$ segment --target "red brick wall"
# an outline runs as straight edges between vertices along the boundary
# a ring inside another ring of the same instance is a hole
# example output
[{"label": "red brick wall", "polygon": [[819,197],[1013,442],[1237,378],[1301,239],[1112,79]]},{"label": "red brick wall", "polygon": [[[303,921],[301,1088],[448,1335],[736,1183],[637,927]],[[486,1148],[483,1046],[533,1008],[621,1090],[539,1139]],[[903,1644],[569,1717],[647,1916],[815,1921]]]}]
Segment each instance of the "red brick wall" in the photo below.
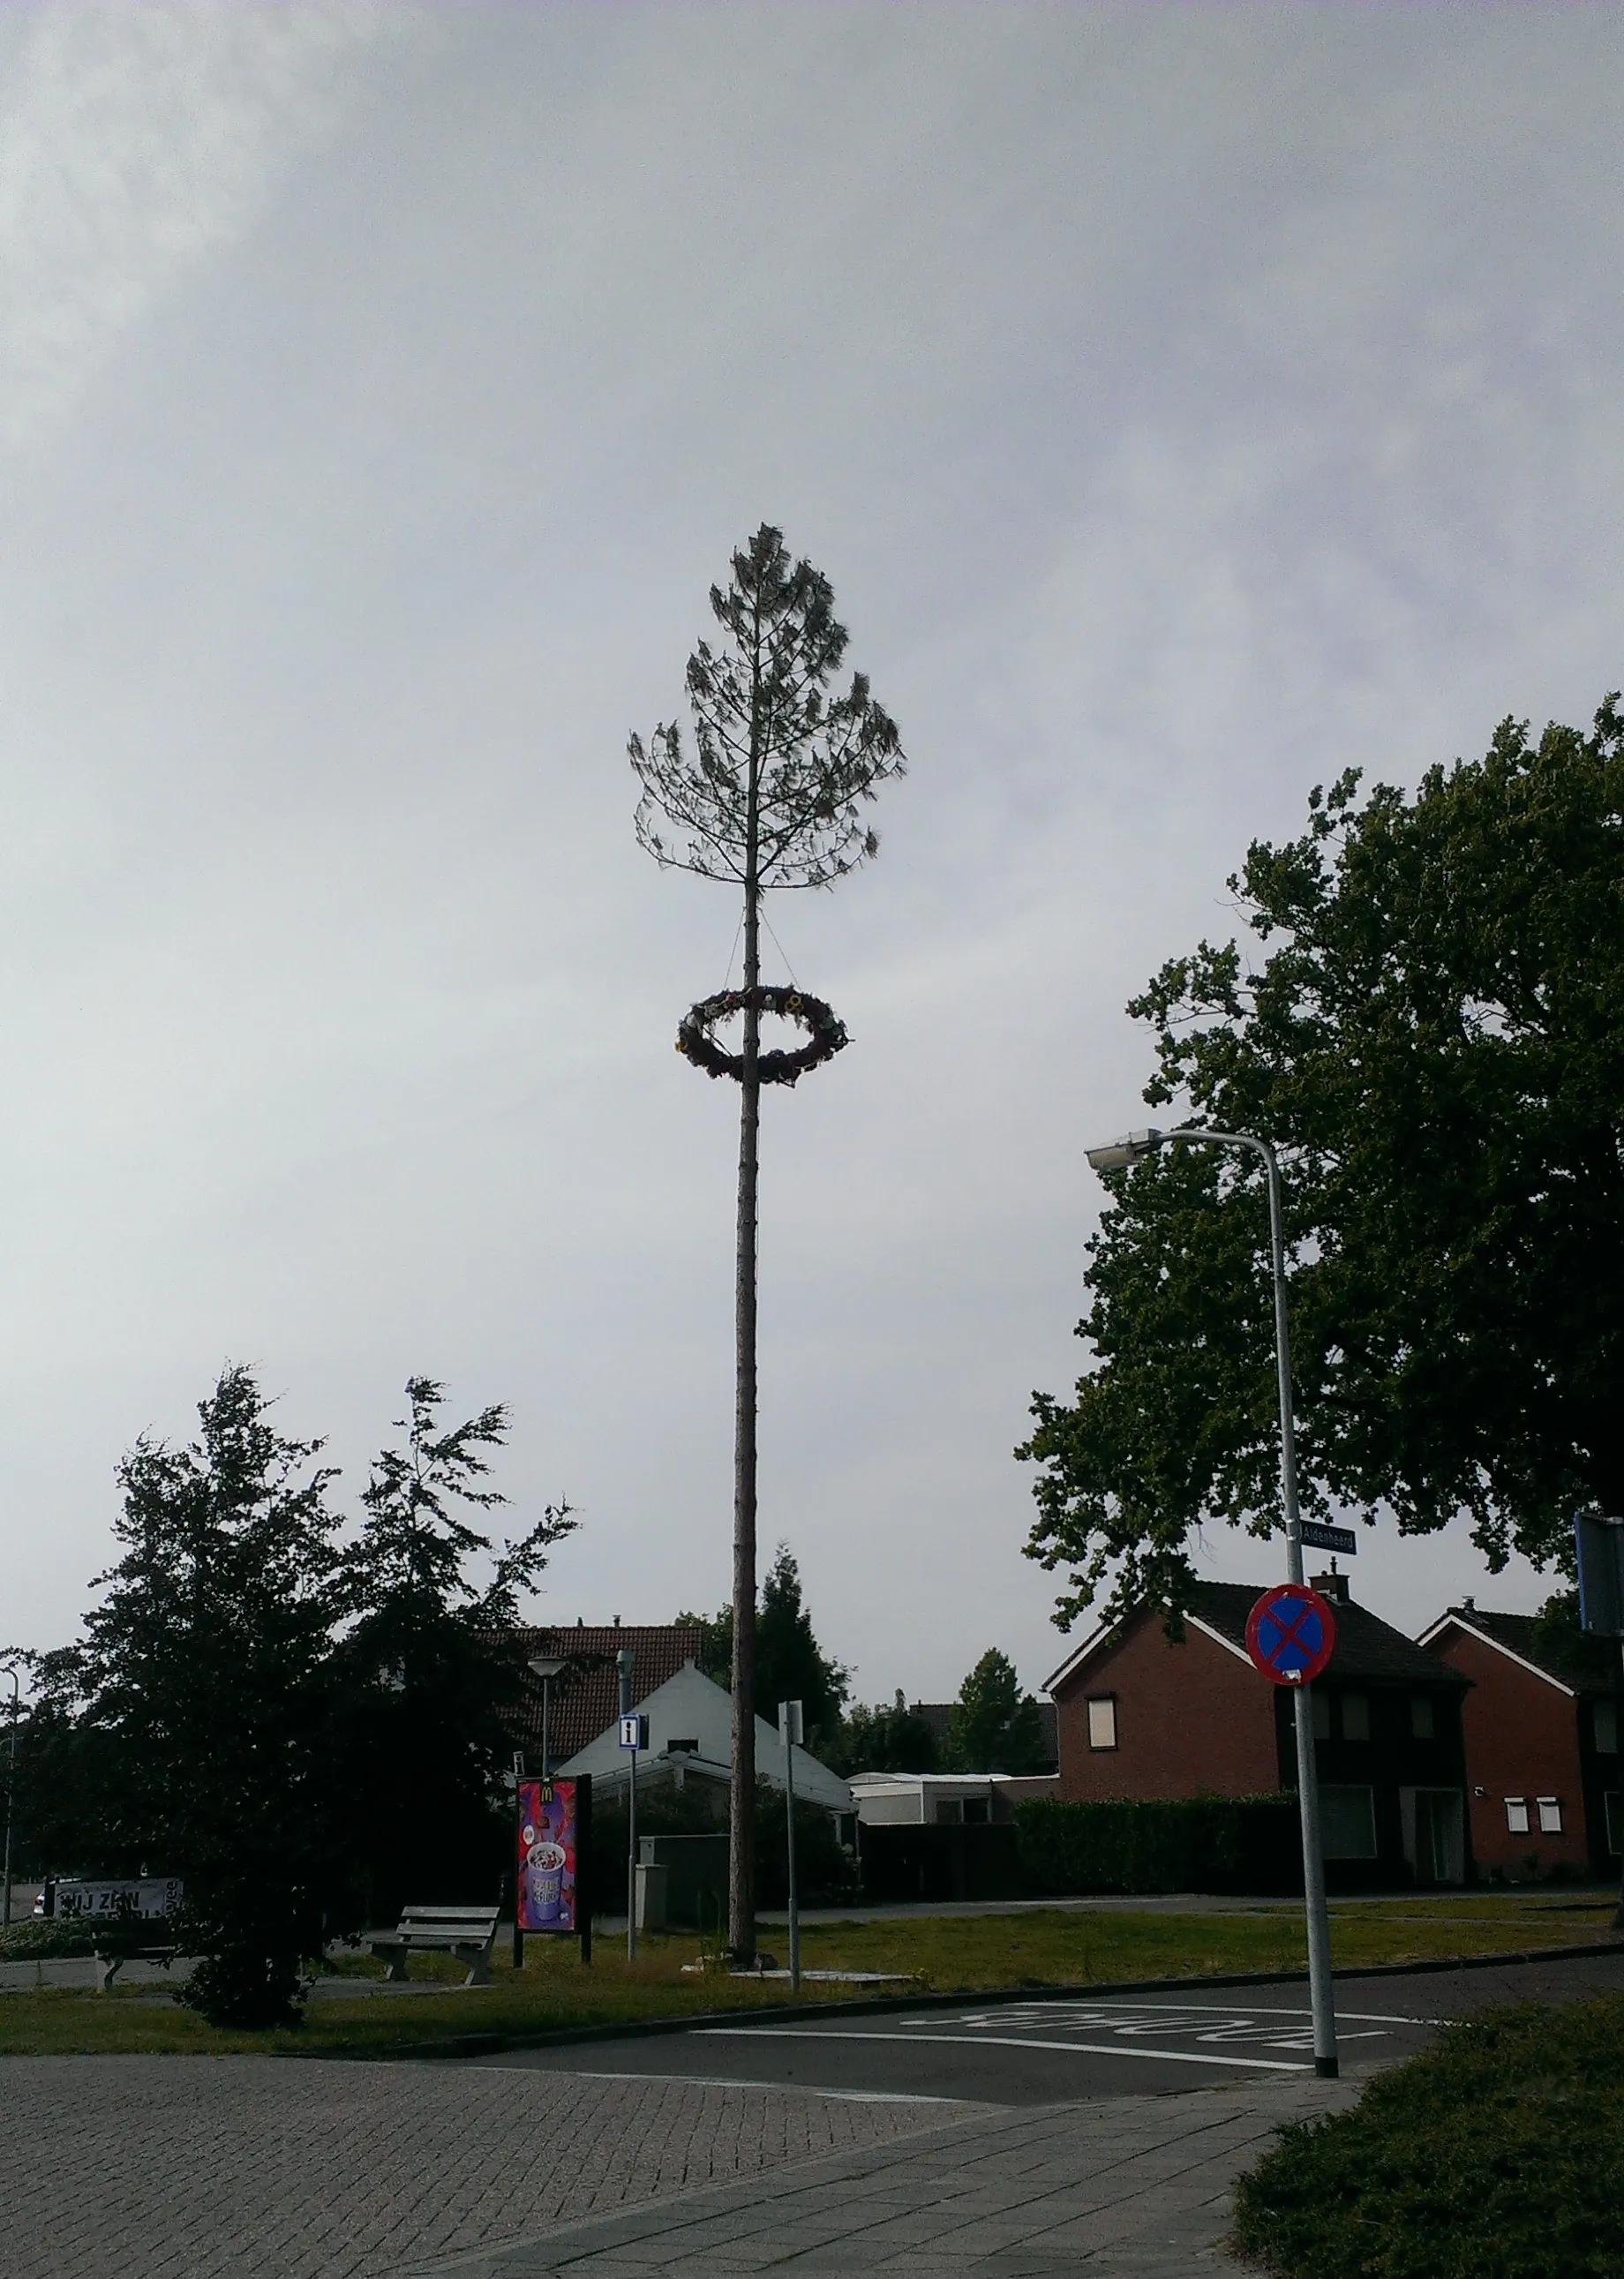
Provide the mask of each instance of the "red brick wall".
[{"label": "red brick wall", "polygon": [[[1589,1861],[1589,1846],[1577,1734],[1577,1705],[1573,1698],[1453,1624],[1435,1641],[1431,1650],[1472,1682],[1462,1712],[1473,1854],[1481,1873],[1498,1867],[1521,1877],[1529,1855],[1536,1853],[1542,1872],[1559,1861],[1583,1868]],[[1539,1834],[1536,1798],[1555,1794],[1563,1807],[1562,1833]],[[1508,1831],[1504,1799],[1509,1795],[1524,1797],[1529,1805],[1530,1830],[1526,1836]]]},{"label": "red brick wall", "polygon": [[[1168,1645],[1157,1615],[1136,1616],[1120,1641],[1092,1657],[1074,1677],[1055,1688],[1061,1797],[1069,1800],[1174,1798],[1208,1793],[1243,1795],[1275,1792],[1281,1784],[1271,1685],[1235,1654],[1187,1622],[1182,1645]],[[1086,1700],[1104,1693],[1116,1696],[1117,1749],[1090,1750]]]}]

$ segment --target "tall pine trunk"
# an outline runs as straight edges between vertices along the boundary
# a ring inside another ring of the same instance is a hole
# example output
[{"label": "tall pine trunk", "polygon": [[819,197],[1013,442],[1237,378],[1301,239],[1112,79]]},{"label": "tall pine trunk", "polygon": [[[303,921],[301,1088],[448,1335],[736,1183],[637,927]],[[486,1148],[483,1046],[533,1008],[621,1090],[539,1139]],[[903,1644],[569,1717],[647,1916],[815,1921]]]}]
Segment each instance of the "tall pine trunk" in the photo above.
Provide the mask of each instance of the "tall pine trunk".
[{"label": "tall pine trunk", "polygon": [[757,1270],[760,1014],[755,994],[759,985],[760,625],[758,617],[754,661],[744,916],[744,981],[746,993],[737,1224],[735,1486],[732,1590],[732,1746],[730,1788],[729,1945],[735,1964],[747,1965],[755,1959],[754,1822],[755,1799],[755,1686],[756,1587],[757,1424]]}]

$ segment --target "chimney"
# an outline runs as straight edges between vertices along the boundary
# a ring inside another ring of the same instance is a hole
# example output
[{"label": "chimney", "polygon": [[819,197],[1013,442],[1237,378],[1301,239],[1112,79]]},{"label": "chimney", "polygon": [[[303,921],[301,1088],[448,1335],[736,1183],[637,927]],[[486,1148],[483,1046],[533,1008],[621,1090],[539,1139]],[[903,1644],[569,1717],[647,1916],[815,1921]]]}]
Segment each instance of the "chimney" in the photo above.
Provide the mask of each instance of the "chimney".
[{"label": "chimney", "polygon": [[1313,1576],[1309,1579],[1312,1587],[1335,1604],[1351,1604],[1347,1577],[1337,1570],[1334,1560],[1329,1573]]}]

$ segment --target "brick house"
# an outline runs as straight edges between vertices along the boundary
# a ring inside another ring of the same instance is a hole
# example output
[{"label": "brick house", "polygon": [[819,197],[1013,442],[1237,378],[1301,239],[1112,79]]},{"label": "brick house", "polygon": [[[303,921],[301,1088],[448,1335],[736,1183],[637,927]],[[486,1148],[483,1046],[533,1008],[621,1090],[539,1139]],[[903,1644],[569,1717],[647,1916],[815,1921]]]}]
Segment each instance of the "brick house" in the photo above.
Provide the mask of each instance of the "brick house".
[{"label": "brick house", "polygon": [[[1183,1641],[1168,1641],[1159,1612],[1147,1608],[1094,1633],[1045,1684],[1057,1708],[1061,1797],[1074,1800],[1264,1794],[1297,1786],[1291,1690],[1274,1685],[1254,1670],[1245,1647],[1247,1618],[1264,1585],[1198,1583],[1184,1616]],[[1336,1604],[1337,1649],[1326,1674],[1313,1688],[1324,1849],[1331,1882],[1343,1889],[1459,1884],[1471,1878],[1460,1704],[1467,1678],[1351,1600],[1345,1577],[1334,1572],[1314,1582]]]},{"label": "brick house", "polygon": [[1575,1872],[1617,1872],[1620,1838],[1619,1791],[1618,1648],[1597,1639],[1553,1638],[1534,1615],[1491,1613],[1467,1600],[1440,1616],[1417,1641],[1471,1684],[1463,1711],[1473,1854],[1482,1869],[1523,1881],[1559,1868]]}]

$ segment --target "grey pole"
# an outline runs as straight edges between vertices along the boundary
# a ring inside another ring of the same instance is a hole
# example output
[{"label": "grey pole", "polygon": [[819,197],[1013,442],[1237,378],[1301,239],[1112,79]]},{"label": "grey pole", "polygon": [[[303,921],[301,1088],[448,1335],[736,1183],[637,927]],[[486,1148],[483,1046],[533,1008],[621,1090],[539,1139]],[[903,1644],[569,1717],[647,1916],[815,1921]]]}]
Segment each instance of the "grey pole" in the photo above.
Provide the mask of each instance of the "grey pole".
[{"label": "grey pole", "polygon": [[[1267,1170],[1280,1437],[1280,1473],[1286,1531],[1288,1581],[1301,1585],[1305,1576],[1298,1492],[1280,1184],[1276,1155],[1272,1144],[1255,1134],[1184,1126],[1165,1132],[1153,1129],[1135,1133],[1108,1147],[1088,1151],[1094,1169],[1123,1168],[1162,1145],[1176,1142],[1219,1145],[1251,1150],[1262,1157]],[[1316,2076],[1335,2078],[1339,2071],[1320,1820],[1317,1771],[1310,1687],[1298,1686],[1293,1704],[1304,1872],[1310,1988]]]},{"label": "grey pole", "polygon": [[[637,1950],[636,1898],[637,1838],[636,1834],[636,1781],[638,1752],[633,1748],[629,1758],[627,1886],[628,1904],[627,1931],[627,1960],[635,1961]],[[632,1684],[633,1652],[630,1646],[621,1648],[616,1656],[619,1679],[620,1713],[622,1718],[632,1714]]]},{"label": "grey pole", "polygon": [[797,1700],[779,1703],[779,1723],[786,1756],[786,1796],[789,1968],[792,1991],[799,1991],[801,1984],[800,1937],[794,1818],[793,1746],[803,1737],[802,1704]]},{"label": "grey pole", "polygon": [[19,1681],[15,1667],[9,1667],[4,1674],[10,1677],[12,1692],[11,1708],[7,1801],[4,1860],[4,1926],[10,1927],[12,1913],[12,1837],[16,1775],[17,1728],[19,1707]]}]

